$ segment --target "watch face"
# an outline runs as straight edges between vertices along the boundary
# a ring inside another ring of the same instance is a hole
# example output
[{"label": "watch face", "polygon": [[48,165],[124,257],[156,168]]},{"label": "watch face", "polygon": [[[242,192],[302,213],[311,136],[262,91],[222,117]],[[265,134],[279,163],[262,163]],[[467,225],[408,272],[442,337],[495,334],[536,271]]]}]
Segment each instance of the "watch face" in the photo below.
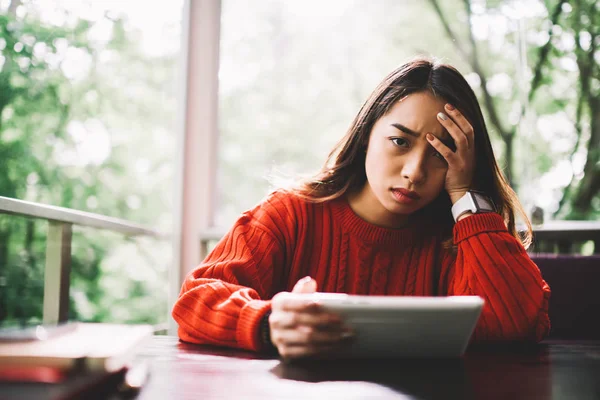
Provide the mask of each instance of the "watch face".
[{"label": "watch face", "polygon": [[478,211],[486,211],[491,212],[495,211],[495,208],[493,203],[491,199],[484,195],[480,193],[472,191],[470,191],[473,202],[475,206]]}]

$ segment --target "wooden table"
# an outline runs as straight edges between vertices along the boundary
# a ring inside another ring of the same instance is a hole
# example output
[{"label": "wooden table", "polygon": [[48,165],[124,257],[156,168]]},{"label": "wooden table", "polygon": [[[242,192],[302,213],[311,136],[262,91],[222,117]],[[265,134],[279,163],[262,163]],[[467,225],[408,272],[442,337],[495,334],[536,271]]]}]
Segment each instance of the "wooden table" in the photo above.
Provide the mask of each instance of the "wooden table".
[{"label": "wooden table", "polygon": [[600,341],[576,342],[550,342],[537,345],[512,345],[473,347],[463,359],[447,360],[398,360],[320,361],[286,364],[277,359],[247,352],[181,343],[175,337],[157,336],[141,351],[140,358],[149,360],[151,373],[149,379],[139,395],[139,399],[335,399],[549,399],[600,400]]}]

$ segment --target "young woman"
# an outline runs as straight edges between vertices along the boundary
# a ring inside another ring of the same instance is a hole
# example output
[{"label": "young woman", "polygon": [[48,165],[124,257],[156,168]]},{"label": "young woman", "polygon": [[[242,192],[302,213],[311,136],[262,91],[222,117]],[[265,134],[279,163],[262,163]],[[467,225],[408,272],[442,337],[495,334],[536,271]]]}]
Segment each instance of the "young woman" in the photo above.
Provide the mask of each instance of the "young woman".
[{"label": "young woman", "polygon": [[[476,96],[462,75],[453,67],[421,59],[402,65],[384,79],[365,102],[348,131],[330,155],[328,162],[315,177],[293,188],[275,191],[253,209],[244,213],[198,268],[187,276],[172,313],[179,326],[179,337],[185,341],[264,351],[274,346],[283,358],[307,357],[339,348],[350,334],[338,316],[327,312],[314,302],[298,300],[288,292],[341,292],[353,294],[427,296],[480,295],[486,302],[473,336],[476,341],[542,340],[550,328],[547,310],[550,290],[524,249],[531,242],[531,227],[513,190],[508,186],[495,160],[488,133]],[[521,239],[515,228],[515,213],[527,222],[528,230]]]}]

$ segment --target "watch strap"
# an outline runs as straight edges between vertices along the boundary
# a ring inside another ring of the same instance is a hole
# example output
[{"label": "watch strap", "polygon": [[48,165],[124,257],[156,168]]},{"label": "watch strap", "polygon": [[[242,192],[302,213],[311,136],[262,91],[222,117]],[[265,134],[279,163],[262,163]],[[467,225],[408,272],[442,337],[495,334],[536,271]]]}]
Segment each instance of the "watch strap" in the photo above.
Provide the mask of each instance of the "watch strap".
[{"label": "watch strap", "polygon": [[473,191],[468,191],[453,205],[451,210],[454,220],[457,221],[460,216],[467,212],[477,213],[486,212],[492,212],[496,210],[492,200],[488,197],[481,193]]}]

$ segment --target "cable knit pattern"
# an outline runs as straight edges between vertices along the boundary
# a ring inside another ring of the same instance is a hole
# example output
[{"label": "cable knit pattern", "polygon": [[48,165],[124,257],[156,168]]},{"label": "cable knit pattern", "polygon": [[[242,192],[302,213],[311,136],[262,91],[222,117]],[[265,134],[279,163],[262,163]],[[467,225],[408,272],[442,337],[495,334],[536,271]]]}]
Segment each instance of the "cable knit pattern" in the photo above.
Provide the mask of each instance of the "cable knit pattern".
[{"label": "cable knit pattern", "polygon": [[319,291],[379,295],[480,295],[486,302],[475,332],[474,340],[541,340],[550,328],[547,312],[550,289],[542,279],[539,270],[516,239],[509,234],[501,217],[496,214],[478,214],[466,218],[455,224],[453,235],[459,251],[455,254],[442,248],[442,241],[435,226],[417,222],[403,229],[387,229],[370,224],[356,215],[344,198],[319,204],[307,202],[286,191],[278,191],[271,194],[255,208],[244,213],[203,262],[186,277],[172,314],[179,325],[179,336],[184,341],[241,348],[260,351],[259,328],[260,320],[270,308],[270,298],[280,291],[289,291],[299,279],[309,275],[316,279]]},{"label": "cable knit pattern", "polygon": [[345,292],[346,284],[346,268],[348,260],[349,240],[348,234],[343,234],[342,243],[342,252],[340,258],[340,262],[338,266],[339,267],[334,269],[337,270],[337,274],[335,290],[332,292],[337,292],[341,293]]},{"label": "cable knit pattern", "polygon": [[389,251],[382,251],[377,254],[375,259],[374,266],[373,274],[371,282],[371,286],[369,290],[370,293],[385,293],[385,287],[388,279],[388,275],[391,265],[391,257]]}]

